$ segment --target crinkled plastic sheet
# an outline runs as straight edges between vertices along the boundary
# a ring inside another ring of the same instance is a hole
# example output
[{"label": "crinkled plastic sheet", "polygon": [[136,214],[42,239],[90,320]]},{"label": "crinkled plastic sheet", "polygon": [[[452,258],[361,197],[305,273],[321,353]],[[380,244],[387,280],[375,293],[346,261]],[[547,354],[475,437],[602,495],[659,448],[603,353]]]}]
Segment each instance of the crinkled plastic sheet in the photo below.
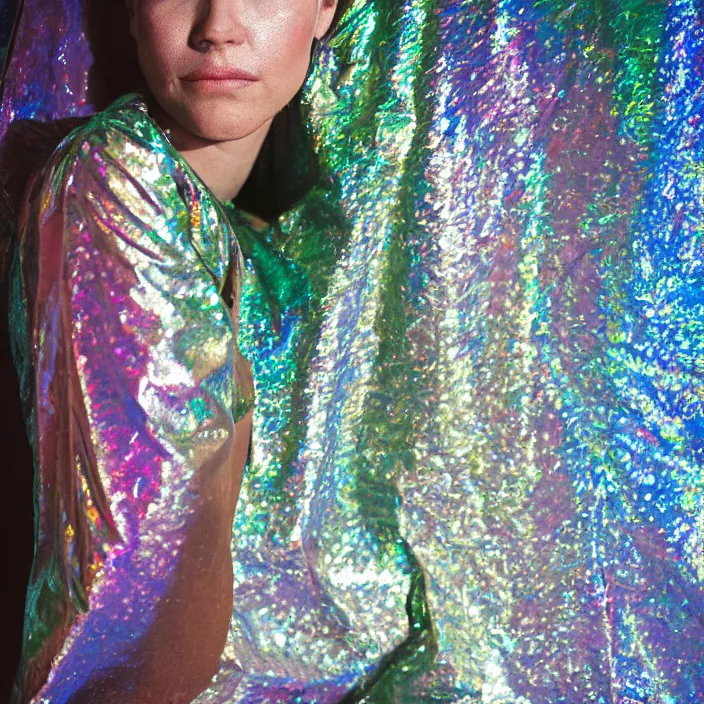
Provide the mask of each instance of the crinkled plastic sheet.
[{"label": "crinkled plastic sheet", "polygon": [[[704,288],[704,10],[697,0],[662,2],[371,0],[356,2],[332,48],[322,54],[310,85],[311,119],[330,186],[314,193],[265,243],[293,259],[310,282],[307,308],[283,306],[281,330],[272,329],[265,300],[278,293],[251,273],[243,298],[243,336],[257,376],[254,458],[246,479],[233,535],[235,586],[232,628],[219,675],[199,702],[338,701],[355,686],[355,700],[411,702],[694,704],[704,700]],[[73,0],[42,25],[59,43],[18,42],[5,86],[3,126],[16,117],[52,118],[86,112],[84,54]],[[323,636],[332,629],[348,634],[350,647],[331,654]],[[25,0],[25,17],[46,15],[45,2]]]}]

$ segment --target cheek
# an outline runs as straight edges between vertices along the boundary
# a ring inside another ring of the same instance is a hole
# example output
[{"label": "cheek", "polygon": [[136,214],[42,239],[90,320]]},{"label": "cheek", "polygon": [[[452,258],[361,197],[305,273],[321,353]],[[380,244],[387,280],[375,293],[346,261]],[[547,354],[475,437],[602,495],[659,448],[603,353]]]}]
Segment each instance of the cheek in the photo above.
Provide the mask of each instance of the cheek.
[{"label": "cheek", "polygon": [[310,54],[316,26],[316,0],[306,2],[308,8],[303,12],[296,6],[302,4],[288,0],[289,4],[288,8],[273,16],[270,21],[259,25],[255,42],[262,66],[271,85],[295,86],[294,94],[306,76],[310,60]]},{"label": "cheek", "polygon": [[186,20],[186,13],[175,12],[178,8],[173,7],[173,3],[163,2],[144,2],[141,14],[137,17],[138,46],[140,54],[140,60],[145,74],[150,73],[154,81],[161,82],[166,80],[178,63],[181,47],[187,45],[190,28]]}]

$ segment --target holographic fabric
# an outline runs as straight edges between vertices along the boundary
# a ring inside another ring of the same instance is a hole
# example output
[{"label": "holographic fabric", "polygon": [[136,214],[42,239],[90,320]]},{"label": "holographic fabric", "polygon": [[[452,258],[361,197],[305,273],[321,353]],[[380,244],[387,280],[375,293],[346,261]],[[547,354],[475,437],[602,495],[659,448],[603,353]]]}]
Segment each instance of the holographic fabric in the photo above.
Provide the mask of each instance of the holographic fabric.
[{"label": "holographic fabric", "polygon": [[[585,0],[359,0],[333,43],[321,54],[309,87],[310,117],[325,174],[324,183],[273,229],[241,231],[245,266],[238,343],[252,364],[256,389],[252,454],[236,513],[231,548],[235,576],[231,625],[218,674],[197,702],[360,702],[522,704],[698,704],[704,700],[704,139],[704,9],[697,0],[596,2]],[[3,123],[20,116],[49,120],[88,110],[83,85],[76,77],[70,98],[52,91],[70,64],[72,78],[82,52],[78,24],[65,28],[52,74],[27,73],[29,53],[14,53],[5,85]]]},{"label": "holographic fabric", "polygon": [[[108,700],[112,692],[157,690],[167,672],[176,687],[189,673],[162,671],[143,682],[144,670],[165,649],[193,648],[207,638],[215,648],[220,634],[212,626],[213,615],[230,609],[231,591],[228,542],[223,543],[218,561],[213,542],[227,535],[233,518],[223,497],[237,491],[230,462],[237,422],[252,408],[251,374],[237,348],[238,306],[243,260],[227,216],[150,117],[140,97],[127,96],[70,135],[28,187],[27,206],[18,219],[18,243],[10,277],[10,325],[37,472],[35,487],[37,539],[26,608],[24,659],[16,697],[23,701],[36,693],[36,701],[67,702],[81,691],[84,701]],[[112,688],[117,679],[130,685]],[[224,643],[223,632],[215,662]]]}]

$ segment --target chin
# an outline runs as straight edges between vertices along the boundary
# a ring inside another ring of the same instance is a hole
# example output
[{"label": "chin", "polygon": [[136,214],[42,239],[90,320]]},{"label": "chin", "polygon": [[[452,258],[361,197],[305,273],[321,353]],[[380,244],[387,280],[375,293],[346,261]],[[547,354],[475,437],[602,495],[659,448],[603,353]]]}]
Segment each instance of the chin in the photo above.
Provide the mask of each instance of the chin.
[{"label": "chin", "polygon": [[187,119],[182,121],[183,126],[193,134],[207,140],[220,142],[237,140],[247,138],[264,127],[274,117],[268,115],[267,111],[243,110],[241,104],[234,104],[230,101],[224,100],[207,101],[207,104],[191,107],[187,112]]}]

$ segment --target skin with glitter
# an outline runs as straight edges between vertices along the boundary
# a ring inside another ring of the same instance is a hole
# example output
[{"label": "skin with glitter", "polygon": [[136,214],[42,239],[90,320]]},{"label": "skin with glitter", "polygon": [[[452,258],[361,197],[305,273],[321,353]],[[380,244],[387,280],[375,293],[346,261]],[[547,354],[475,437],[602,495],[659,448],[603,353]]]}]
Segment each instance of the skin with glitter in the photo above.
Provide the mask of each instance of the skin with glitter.
[{"label": "skin with glitter", "polygon": [[[253,419],[254,452],[245,477],[231,543],[234,609],[218,672],[197,702],[425,702],[502,704],[699,704],[704,698],[704,496],[702,432],[704,425],[704,244],[704,10],[698,1],[596,3],[575,1],[358,0],[333,47],[323,53],[309,85],[310,117],[327,179],[274,229],[237,230],[244,257],[239,345],[252,364],[257,393]],[[82,109],[83,74],[72,77],[73,98],[47,90],[70,71],[57,55],[53,75],[36,75],[31,101],[19,87],[4,96],[13,110],[50,119]],[[29,71],[32,53],[19,42],[15,61]]]}]

